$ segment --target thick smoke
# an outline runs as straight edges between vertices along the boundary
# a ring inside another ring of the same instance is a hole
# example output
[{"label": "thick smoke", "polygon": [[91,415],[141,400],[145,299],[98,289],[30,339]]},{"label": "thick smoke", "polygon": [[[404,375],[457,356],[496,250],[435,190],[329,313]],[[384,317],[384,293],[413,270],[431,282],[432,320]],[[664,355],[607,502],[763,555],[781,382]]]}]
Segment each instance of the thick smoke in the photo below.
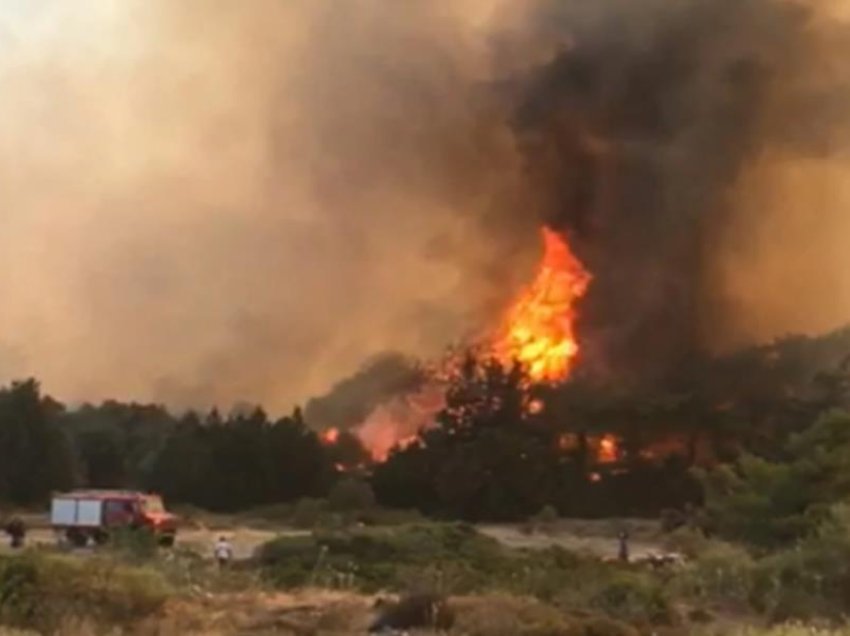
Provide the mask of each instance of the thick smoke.
[{"label": "thick smoke", "polygon": [[[570,33],[569,45],[531,76],[515,119],[531,175],[543,197],[551,222],[574,233],[577,249],[596,277],[581,322],[589,365],[650,377],[673,367],[675,362],[694,353],[778,335],[789,329],[829,328],[849,319],[848,280],[837,259],[821,252],[825,245],[839,249],[848,247],[846,167],[841,158],[849,143],[850,68],[842,61],[850,51],[848,27],[796,3],[769,0],[607,0],[603,2],[547,2],[535,19],[557,37]],[[807,183],[823,189],[820,201]],[[824,195],[838,184],[844,192]]]},{"label": "thick smoke", "polygon": [[122,3],[9,0],[0,7],[0,342],[0,377],[34,374],[63,399],[133,398],[162,400],[180,406],[253,399],[278,410],[326,390],[379,351],[394,350],[424,357],[491,325],[535,264],[538,225],[548,222],[568,233],[596,278],[581,321],[588,367],[613,372],[655,372],[691,350],[763,340],[790,330],[821,330],[850,317],[850,278],[843,271],[850,226],[846,209],[847,44],[842,2],[815,12],[782,0],[613,0],[317,1],[131,0]]},{"label": "thick smoke", "polygon": [[311,399],[305,404],[304,417],[314,427],[325,429],[333,428],[343,430],[363,422],[375,409],[401,395],[414,393],[420,390],[426,380],[424,370],[419,368],[415,362],[396,354],[385,354],[367,362],[358,372],[334,385],[327,395]]},{"label": "thick smoke", "polygon": [[510,218],[522,205],[519,163],[507,125],[482,88],[487,72],[484,21],[488,7],[473,2],[451,3],[451,10],[431,2],[392,3],[376,0],[353,0],[340,3],[207,0],[122,2],[3,2],[0,66],[0,225],[0,297],[0,376],[36,375],[65,399],[136,398],[191,405],[247,399],[281,410],[323,390],[377,352],[392,349],[426,357],[478,327],[501,306],[534,257],[534,222],[530,217],[526,232]]}]

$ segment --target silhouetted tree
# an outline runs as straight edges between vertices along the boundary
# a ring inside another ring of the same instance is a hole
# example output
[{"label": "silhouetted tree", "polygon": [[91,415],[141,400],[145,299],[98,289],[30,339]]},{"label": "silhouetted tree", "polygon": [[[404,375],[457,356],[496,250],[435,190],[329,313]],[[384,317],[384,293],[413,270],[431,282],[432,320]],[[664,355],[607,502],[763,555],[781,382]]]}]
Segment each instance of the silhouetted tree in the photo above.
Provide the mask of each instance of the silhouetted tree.
[{"label": "silhouetted tree", "polygon": [[421,434],[421,442],[402,450],[396,450],[385,463],[375,469],[374,484],[380,501],[466,519],[516,519],[534,513],[550,500],[556,478],[557,457],[549,435],[538,432],[527,421],[527,380],[519,367],[506,368],[492,361],[481,362],[470,357],[462,365],[447,390],[446,407],[437,417],[436,427]]},{"label": "silhouetted tree", "polygon": [[184,417],[166,442],[153,467],[150,485],[173,501],[191,503],[211,510],[232,511],[273,503],[291,501],[303,496],[317,496],[325,493],[333,477],[330,461],[315,433],[307,429],[298,410],[292,416],[272,423],[261,409],[246,415],[236,412],[225,421],[213,411],[202,423],[194,413]]},{"label": "silhouetted tree", "polygon": [[0,390],[0,498],[21,505],[45,502],[53,490],[67,488],[73,485],[75,475],[73,454],[67,439],[57,424],[57,419],[62,410],[61,405],[41,396],[39,384],[34,380],[13,383],[9,388]]}]

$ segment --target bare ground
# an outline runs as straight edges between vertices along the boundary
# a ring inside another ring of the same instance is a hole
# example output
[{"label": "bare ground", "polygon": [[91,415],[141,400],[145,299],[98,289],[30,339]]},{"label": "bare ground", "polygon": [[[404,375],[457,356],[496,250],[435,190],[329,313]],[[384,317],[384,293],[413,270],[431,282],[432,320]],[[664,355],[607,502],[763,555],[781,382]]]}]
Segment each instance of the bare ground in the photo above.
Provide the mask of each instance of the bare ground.
[{"label": "bare ground", "polygon": [[514,548],[539,549],[556,546],[575,552],[591,555],[603,559],[612,559],[617,557],[619,549],[618,534],[621,529],[627,529],[630,538],[629,547],[631,556],[636,559],[640,559],[663,550],[657,522],[642,520],[562,520],[552,525],[550,529],[532,534],[523,531],[522,526],[514,524],[492,525],[479,525],[478,530],[484,534],[496,539],[506,546]]},{"label": "bare ground", "polygon": [[[657,522],[642,520],[561,520],[551,525],[547,530],[528,534],[519,524],[484,524],[476,526],[479,531],[512,548],[541,549],[556,546],[605,559],[616,558],[618,551],[617,533],[622,529],[627,529],[630,537],[630,552],[633,558],[639,559],[662,550]],[[233,546],[235,559],[249,559],[260,545],[278,536],[302,536],[310,533],[306,530],[297,530],[285,525],[266,522],[253,523],[248,519],[214,515],[205,515],[193,520],[179,531],[177,544],[203,555],[211,555],[212,546],[219,536],[226,536]],[[43,515],[27,515],[26,521],[30,530],[26,541],[31,545],[56,545],[57,539]],[[9,549],[6,541],[0,544],[0,551]]]}]

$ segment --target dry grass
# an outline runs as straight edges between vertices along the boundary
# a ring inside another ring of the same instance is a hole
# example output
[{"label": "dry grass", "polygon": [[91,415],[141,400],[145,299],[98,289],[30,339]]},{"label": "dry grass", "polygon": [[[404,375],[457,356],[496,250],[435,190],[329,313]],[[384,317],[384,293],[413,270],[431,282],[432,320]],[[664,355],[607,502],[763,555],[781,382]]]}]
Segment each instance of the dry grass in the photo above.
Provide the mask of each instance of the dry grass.
[{"label": "dry grass", "polygon": [[[51,633],[57,636],[269,636],[363,636],[373,616],[374,597],[351,593],[325,590],[300,590],[294,593],[255,593],[204,595],[171,599],[155,614],[142,621],[121,627],[107,628],[84,619],[68,619]],[[494,594],[454,598],[450,602],[458,619],[449,636],[638,636],[638,631],[623,623],[603,618],[569,616],[556,608],[531,598]],[[678,636],[830,636],[850,636],[850,629],[827,629],[795,624],[769,628],[724,626],[700,631],[667,631]],[[36,636],[36,633],[0,627],[0,636]],[[425,635],[433,632],[423,631],[410,633]]]},{"label": "dry grass", "polygon": [[492,595],[484,597],[474,597],[459,599],[453,602],[453,606],[456,610],[457,622],[453,631],[468,636],[511,636],[522,634],[528,636],[550,634],[566,634],[570,624],[562,613],[555,609],[533,599],[501,595]]},{"label": "dry grass", "polygon": [[[227,634],[253,635],[278,634],[297,636],[363,636],[373,617],[374,597],[349,593],[320,590],[304,590],[293,594],[239,595],[222,596],[193,600],[177,600],[168,604],[162,614],[142,627],[142,633],[155,633],[161,636],[191,635],[198,636],[215,636]],[[559,610],[533,599],[503,595],[488,595],[453,598],[450,603],[457,616],[457,621],[450,634],[454,636],[637,636],[637,632],[624,624],[604,619],[568,617]],[[416,633],[424,635],[434,633],[424,630]]]},{"label": "dry grass", "polygon": [[789,624],[766,627],[745,626],[737,627],[726,627],[722,629],[712,628],[699,632],[699,636],[850,636],[850,627],[821,627],[799,623],[789,623]]},{"label": "dry grass", "polygon": [[[55,636],[206,636],[262,636],[274,634],[284,636],[363,636],[373,617],[374,597],[326,590],[305,590],[295,593],[214,595],[208,597],[172,599],[155,615],[139,623],[108,629],[83,619],[69,619],[54,632]],[[499,595],[457,598],[450,601],[459,619],[449,634],[453,636],[636,636],[637,632],[626,626],[612,621],[570,618],[554,608],[532,599]],[[0,636],[35,636],[35,632],[0,629]],[[425,635],[434,633],[424,630],[413,633]]]},{"label": "dry grass", "polygon": [[182,635],[211,636],[230,634],[250,635],[275,634],[302,636],[318,634],[330,636],[345,636],[362,635],[370,622],[372,599],[364,596],[323,590],[302,590],[292,594],[282,593],[265,594],[251,593],[220,595],[188,599],[175,599],[166,604],[162,612],[136,627],[134,633],[174,636]]}]

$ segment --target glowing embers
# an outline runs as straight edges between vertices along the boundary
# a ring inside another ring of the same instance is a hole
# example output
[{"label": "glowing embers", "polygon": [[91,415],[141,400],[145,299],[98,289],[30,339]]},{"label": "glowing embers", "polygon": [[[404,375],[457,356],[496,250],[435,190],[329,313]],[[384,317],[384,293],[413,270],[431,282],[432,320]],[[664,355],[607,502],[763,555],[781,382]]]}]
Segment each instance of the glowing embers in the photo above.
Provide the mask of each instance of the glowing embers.
[{"label": "glowing embers", "polygon": [[575,433],[563,433],[557,439],[557,446],[559,451],[565,454],[586,453],[592,464],[599,465],[613,464],[623,460],[620,442],[615,436],[610,434],[581,436]]}]

